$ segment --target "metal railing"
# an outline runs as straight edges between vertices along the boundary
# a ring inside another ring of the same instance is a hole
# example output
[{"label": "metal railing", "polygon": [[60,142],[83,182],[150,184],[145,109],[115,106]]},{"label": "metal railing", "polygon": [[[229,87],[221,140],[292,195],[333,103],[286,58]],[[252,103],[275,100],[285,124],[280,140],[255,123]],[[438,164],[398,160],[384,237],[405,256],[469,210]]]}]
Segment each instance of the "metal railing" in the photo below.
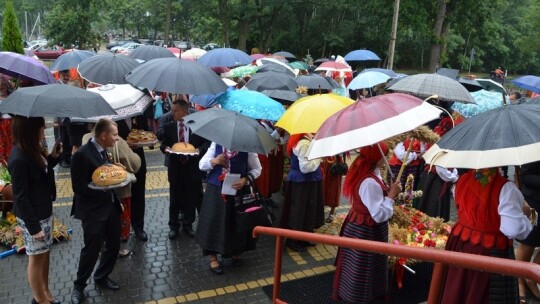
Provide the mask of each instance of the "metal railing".
[{"label": "metal railing", "polygon": [[428,298],[428,304],[439,303],[445,271],[448,265],[523,278],[540,282],[540,265],[527,262],[456,252],[427,248],[418,248],[402,245],[398,245],[372,241],[297,231],[278,228],[257,226],[253,231],[253,236],[257,237],[262,234],[276,236],[276,244],[274,272],[273,303],[287,303],[279,299],[281,277],[283,244],[284,238],[292,239],[337,246],[401,257],[412,258],[424,261],[433,262],[434,266]]}]

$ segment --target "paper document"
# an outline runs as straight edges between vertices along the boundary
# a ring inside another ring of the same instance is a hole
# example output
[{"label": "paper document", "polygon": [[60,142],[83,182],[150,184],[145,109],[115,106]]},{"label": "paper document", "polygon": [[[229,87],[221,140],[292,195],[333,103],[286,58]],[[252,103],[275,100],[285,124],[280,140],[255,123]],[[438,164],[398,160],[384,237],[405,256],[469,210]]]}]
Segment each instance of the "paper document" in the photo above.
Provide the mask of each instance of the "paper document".
[{"label": "paper document", "polygon": [[222,186],[222,191],[221,193],[225,195],[236,195],[237,190],[235,190],[232,186],[233,184],[238,182],[242,176],[239,174],[226,173]]}]

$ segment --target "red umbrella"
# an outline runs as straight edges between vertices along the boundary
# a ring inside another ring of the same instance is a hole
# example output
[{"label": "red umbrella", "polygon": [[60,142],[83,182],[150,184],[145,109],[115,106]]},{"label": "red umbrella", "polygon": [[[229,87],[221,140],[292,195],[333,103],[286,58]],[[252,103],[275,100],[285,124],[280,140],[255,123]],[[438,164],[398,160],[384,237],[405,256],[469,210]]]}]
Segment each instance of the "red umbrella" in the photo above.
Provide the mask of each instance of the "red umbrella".
[{"label": "red umbrella", "polygon": [[318,66],[315,70],[316,71],[339,71],[348,72],[352,71],[351,67],[343,63],[338,62],[334,61],[326,61],[328,62],[324,62]]},{"label": "red umbrella", "polygon": [[359,101],[339,111],[327,119],[321,126],[311,144],[308,153],[309,159],[331,156],[365,146],[372,145],[396,135],[415,129],[415,128],[439,117],[441,111],[433,106],[414,96],[401,93],[394,93],[377,96]]},{"label": "red umbrella", "polygon": [[253,60],[254,61],[259,60],[257,59],[265,58],[266,56],[262,54],[251,54],[250,56]]},{"label": "red umbrella", "polygon": [[165,48],[174,54],[177,58],[179,58],[181,53],[182,53],[182,50],[178,48],[172,47],[168,47],[170,48]]}]

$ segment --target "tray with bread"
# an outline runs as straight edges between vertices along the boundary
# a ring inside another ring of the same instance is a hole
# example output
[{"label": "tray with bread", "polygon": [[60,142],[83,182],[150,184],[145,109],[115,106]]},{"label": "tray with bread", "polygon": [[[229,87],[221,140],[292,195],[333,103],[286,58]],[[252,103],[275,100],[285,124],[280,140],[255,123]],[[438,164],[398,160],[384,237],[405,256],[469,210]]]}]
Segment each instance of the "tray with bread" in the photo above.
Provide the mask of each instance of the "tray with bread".
[{"label": "tray with bread", "polygon": [[144,147],[145,146],[152,146],[158,143],[158,141],[157,136],[153,133],[149,131],[140,130],[136,129],[132,129],[128,135],[126,141],[130,146]]},{"label": "tray with bread", "polygon": [[166,151],[173,154],[185,155],[189,155],[193,156],[199,154],[199,150],[197,149],[192,145],[188,143],[182,142],[181,142],[174,144],[171,148],[167,148]]},{"label": "tray with bread", "polygon": [[92,182],[88,184],[88,187],[95,190],[107,190],[119,188],[123,187],[134,181],[134,174],[128,172],[122,167],[118,165],[112,164],[106,164],[97,168],[93,173],[92,178]]}]

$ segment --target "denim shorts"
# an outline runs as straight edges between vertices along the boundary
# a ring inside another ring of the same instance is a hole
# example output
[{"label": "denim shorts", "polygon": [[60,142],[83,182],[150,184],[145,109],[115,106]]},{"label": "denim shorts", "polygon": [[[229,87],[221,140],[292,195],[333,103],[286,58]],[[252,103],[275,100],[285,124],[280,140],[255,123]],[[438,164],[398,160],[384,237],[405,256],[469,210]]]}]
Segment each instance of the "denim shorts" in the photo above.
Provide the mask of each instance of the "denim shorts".
[{"label": "denim shorts", "polygon": [[17,223],[21,226],[22,230],[22,234],[24,241],[27,255],[36,255],[44,253],[49,252],[53,242],[53,220],[52,216],[50,217],[39,221],[42,230],[45,234],[45,240],[35,240],[30,233],[27,228],[23,220],[17,218]]}]

